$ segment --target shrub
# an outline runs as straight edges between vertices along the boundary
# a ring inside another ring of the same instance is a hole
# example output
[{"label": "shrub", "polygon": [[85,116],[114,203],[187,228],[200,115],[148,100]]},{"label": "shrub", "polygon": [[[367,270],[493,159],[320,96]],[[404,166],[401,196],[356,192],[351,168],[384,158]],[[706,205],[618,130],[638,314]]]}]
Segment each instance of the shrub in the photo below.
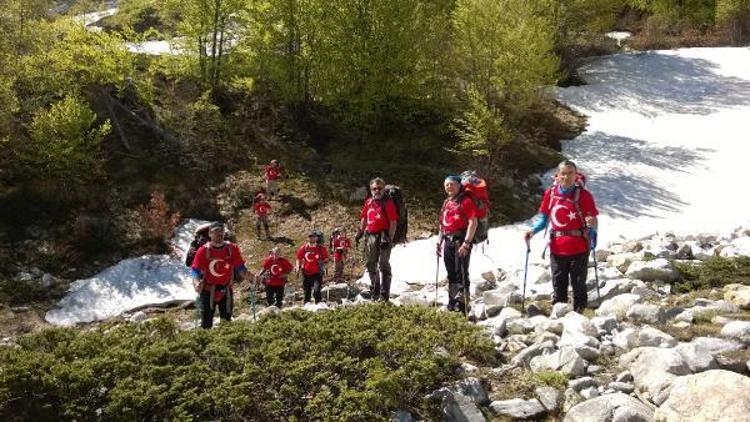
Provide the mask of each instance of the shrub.
[{"label": "shrub", "polygon": [[[179,331],[172,321],[161,319],[139,325],[131,324],[100,328],[85,332],[62,328],[51,329],[18,339],[19,348],[0,350],[0,418],[27,420],[63,419],[158,420],[191,419],[206,420],[386,420],[396,408],[419,409],[426,393],[455,377],[459,355],[481,363],[493,359],[492,342],[481,330],[458,316],[420,307],[392,307],[372,305],[315,314],[301,311],[293,311],[263,319],[256,323],[234,322],[212,330]],[[438,346],[449,351],[449,357],[434,353]]]},{"label": "shrub", "polygon": [[746,0],[718,0],[716,3],[716,25],[718,30],[724,33],[728,41],[733,44],[739,45],[750,41],[750,3]]},{"label": "shrub", "polygon": [[166,201],[163,191],[154,191],[148,204],[142,207],[138,210],[139,220],[138,225],[142,239],[149,241],[155,241],[166,244],[173,235],[175,227],[179,221],[181,217],[180,213],[171,213],[169,204]]},{"label": "shrub", "polygon": [[687,292],[699,289],[708,289],[722,286],[733,283],[742,283],[746,284],[750,283],[750,257],[743,257],[732,258],[714,257],[698,265],[688,264],[676,262],[674,264],[681,275],[681,279],[674,284],[678,292]]}]

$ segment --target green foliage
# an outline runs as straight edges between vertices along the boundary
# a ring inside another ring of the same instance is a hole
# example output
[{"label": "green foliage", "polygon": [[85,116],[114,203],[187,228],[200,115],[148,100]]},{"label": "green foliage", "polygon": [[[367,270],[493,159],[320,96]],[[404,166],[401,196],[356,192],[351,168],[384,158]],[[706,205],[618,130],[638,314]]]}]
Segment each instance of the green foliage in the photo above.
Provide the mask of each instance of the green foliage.
[{"label": "green foliage", "polygon": [[566,388],[568,384],[568,378],[565,374],[558,371],[543,371],[536,373],[535,372],[533,376],[535,383],[549,386],[561,390]]},{"label": "green foliage", "polygon": [[725,33],[730,43],[739,45],[750,41],[750,0],[716,0],[716,25],[719,30]]},{"label": "green foliage", "polygon": [[27,164],[31,166],[40,178],[58,178],[66,182],[82,182],[97,176],[101,157],[101,141],[109,132],[111,127],[108,121],[100,125],[94,125],[97,117],[89,107],[76,97],[68,96],[53,104],[50,109],[38,112],[29,125],[30,141],[22,155]]},{"label": "green foliage", "polygon": [[681,275],[681,279],[674,284],[678,292],[687,292],[699,289],[707,289],[715,287],[721,287],[728,284],[739,283],[750,284],[750,257],[745,257],[741,256],[736,258],[713,257],[705,261],[701,264],[694,264],[675,262],[674,264]]},{"label": "green foliage", "polygon": [[650,13],[649,23],[655,30],[674,33],[682,30],[693,29],[706,29],[713,26],[716,0],[626,0],[629,5],[635,8]]},{"label": "green foliage", "polygon": [[481,95],[474,87],[470,87],[468,94],[468,104],[463,117],[455,120],[454,129],[458,138],[457,148],[470,154],[475,157],[488,158],[496,157],[500,149],[507,144],[510,134],[504,126],[502,116],[497,111],[495,107],[489,107]]},{"label": "green foliage", "polygon": [[[419,408],[425,394],[455,376],[459,355],[485,363],[494,356],[491,342],[479,327],[466,323],[461,317],[420,307],[392,307],[373,305],[316,314],[296,311],[266,318],[256,323],[231,323],[210,331],[180,332],[170,321],[163,319],[139,325],[130,324],[81,332],[70,329],[52,329],[18,339],[20,348],[0,350],[0,414],[3,418],[85,420],[197,419],[202,420],[386,420],[396,408]],[[436,347],[444,347],[451,356],[445,357],[435,353]]]}]

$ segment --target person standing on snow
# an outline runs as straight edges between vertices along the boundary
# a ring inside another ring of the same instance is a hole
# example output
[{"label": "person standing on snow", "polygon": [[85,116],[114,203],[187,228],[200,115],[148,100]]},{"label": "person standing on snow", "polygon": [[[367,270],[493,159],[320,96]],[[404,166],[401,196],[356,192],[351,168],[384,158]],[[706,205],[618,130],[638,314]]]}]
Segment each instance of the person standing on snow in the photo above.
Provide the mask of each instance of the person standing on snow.
[{"label": "person standing on snow", "polygon": [[194,290],[200,295],[201,317],[201,327],[207,329],[213,327],[213,319],[216,306],[218,306],[221,319],[231,321],[233,306],[233,285],[235,280],[241,281],[248,275],[244,260],[237,245],[224,240],[225,231],[223,223],[215,222],[210,225],[209,232],[210,241],[201,246],[196,252],[191,268]]},{"label": "person standing on snow", "polygon": [[448,176],[444,182],[444,188],[447,198],[444,202],[440,214],[440,234],[436,252],[438,256],[442,254],[448,277],[449,299],[447,307],[449,311],[468,312],[467,306],[469,299],[469,265],[473,239],[477,228],[476,207],[473,200],[465,193],[459,176]]},{"label": "person standing on snow", "polygon": [[372,179],[369,185],[372,196],[366,200],[360,214],[360,227],[355,239],[358,245],[361,238],[365,236],[365,254],[366,266],[371,283],[371,300],[388,302],[392,275],[390,263],[391,241],[395,235],[399,216],[393,198],[384,199],[385,180],[378,178]]},{"label": "person standing on snow", "polygon": [[549,247],[553,287],[554,288],[553,303],[561,302],[566,303],[568,299],[568,285],[571,284],[573,289],[574,310],[581,314],[586,306],[588,297],[586,283],[588,268],[588,257],[590,249],[596,247],[597,236],[598,212],[592,194],[577,182],[577,166],[572,161],[566,160],[558,164],[555,184],[546,190],[539,209],[539,215],[531,230],[527,231],[524,236],[527,242],[534,235],[551,223]]}]

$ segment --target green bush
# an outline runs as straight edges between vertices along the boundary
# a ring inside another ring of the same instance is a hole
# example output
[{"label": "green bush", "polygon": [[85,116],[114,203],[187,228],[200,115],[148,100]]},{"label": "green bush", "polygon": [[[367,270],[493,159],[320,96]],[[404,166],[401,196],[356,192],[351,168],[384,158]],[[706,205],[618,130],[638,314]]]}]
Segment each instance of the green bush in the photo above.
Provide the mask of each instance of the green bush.
[{"label": "green bush", "polygon": [[750,284],[750,257],[729,258],[715,257],[696,265],[676,262],[674,264],[680,273],[682,278],[675,283],[676,290],[679,292],[687,292],[700,289],[708,289],[722,286],[733,283],[739,283]]},{"label": "green bush", "polygon": [[746,0],[717,0],[716,5],[716,22],[717,28],[724,33],[730,43],[738,45],[750,41],[750,1]]},{"label": "green bush", "polygon": [[[179,331],[171,321],[164,319],[138,325],[129,324],[100,328],[87,332],[58,328],[19,338],[19,348],[0,350],[0,418],[30,420],[71,419],[144,420],[387,420],[392,411],[402,407],[419,411],[426,393],[456,376],[459,355],[481,363],[493,358],[493,344],[480,328],[467,323],[459,316],[419,307],[394,307],[371,305],[316,314],[299,311],[288,312],[253,323],[236,322],[211,330]],[[438,346],[448,350],[450,358],[434,353]]]}]

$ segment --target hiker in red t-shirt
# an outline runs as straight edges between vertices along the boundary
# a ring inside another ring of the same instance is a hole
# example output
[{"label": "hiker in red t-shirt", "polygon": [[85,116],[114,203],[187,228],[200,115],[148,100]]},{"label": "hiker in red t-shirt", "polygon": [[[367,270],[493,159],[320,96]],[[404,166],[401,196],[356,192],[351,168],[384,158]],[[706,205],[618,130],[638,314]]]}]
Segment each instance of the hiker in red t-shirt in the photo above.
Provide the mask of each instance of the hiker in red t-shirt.
[{"label": "hiker in red t-shirt", "polygon": [[288,280],[288,274],[292,271],[293,267],[289,260],[279,254],[279,247],[274,247],[269,254],[264,260],[262,264],[263,269],[260,275],[261,279],[266,286],[266,297],[268,306],[275,304],[278,308],[282,307],[284,288]]},{"label": "hiker in red t-shirt", "polygon": [[440,234],[437,249],[438,256],[442,253],[446,270],[448,275],[449,291],[448,310],[453,311],[467,312],[467,304],[469,300],[469,266],[472,244],[477,226],[476,206],[471,198],[465,193],[459,176],[448,176],[444,182],[444,187],[447,197],[443,204],[440,214]]},{"label": "hiker in red t-shirt", "polygon": [[309,232],[308,241],[298,249],[296,256],[296,266],[297,272],[302,271],[303,275],[304,303],[308,303],[313,295],[316,304],[322,300],[322,296],[321,291],[325,269],[325,264],[329,258],[327,249],[322,245],[318,243],[319,239],[319,233],[315,231]]},{"label": "hiker in red t-shirt", "polygon": [[351,247],[351,240],[347,238],[345,229],[341,228],[338,228],[333,231],[331,242],[331,247],[334,258],[334,273],[333,282],[340,282],[344,281],[344,273],[345,261],[348,255],[349,250]]},{"label": "hiker in red t-shirt", "polygon": [[282,167],[276,159],[271,160],[270,164],[264,167],[264,179],[266,183],[266,191],[269,196],[269,200],[274,200],[278,193],[278,180],[282,175],[283,168]]},{"label": "hiker in red t-shirt", "polygon": [[588,257],[590,248],[595,248],[597,236],[597,218],[598,213],[593,196],[580,183],[576,183],[577,167],[572,161],[566,160],[558,164],[556,183],[545,191],[539,210],[539,217],[531,229],[524,235],[527,241],[536,233],[542,230],[551,222],[550,240],[549,244],[554,293],[553,303],[568,301],[568,283],[573,287],[574,311],[582,313],[587,304],[587,289],[586,285]]},{"label": "hiker in red t-shirt", "polygon": [[366,200],[360,214],[360,228],[355,239],[358,243],[364,234],[365,240],[365,252],[366,266],[371,283],[371,299],[388,302],[392,275],[390,263],[391,243],[396,231],[398,220],[398,215],[396,207],[392,199],[383,200],[385,181],[379,177],[371,180],[369,185],[372,196]]},{"label": "hiker in red t-shirt", "polygon": [[266,235],[266,239],[271,239],[269,228],[269,215],[272,209],[271,205],[266,200],[266,196],[262,193],[258,193],[255,198],[253,209],[256,216],[256,233],[258,238],[261,238],[260,231],[261,224],[263,224]]},{"label": "hiker in red t-shirt", "polygon": [[194,288],[200,296],[201,308],[201,328],[212,328],[215,306],[218,305],[221,318],[227,321],[231,320],[233,304],[233,285],[235,280],[241,281],[248,275],[243,258],[237,245],[224,240],[224,224],[216,222],[211,224],[209,231],[210,241],[201,246],[196,252],[191,268]]}]

